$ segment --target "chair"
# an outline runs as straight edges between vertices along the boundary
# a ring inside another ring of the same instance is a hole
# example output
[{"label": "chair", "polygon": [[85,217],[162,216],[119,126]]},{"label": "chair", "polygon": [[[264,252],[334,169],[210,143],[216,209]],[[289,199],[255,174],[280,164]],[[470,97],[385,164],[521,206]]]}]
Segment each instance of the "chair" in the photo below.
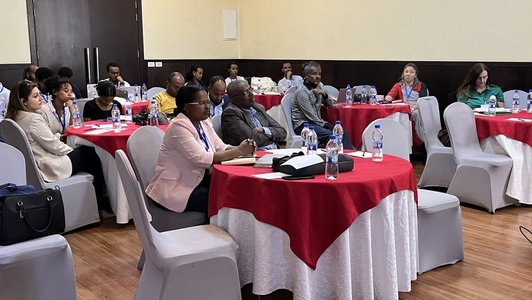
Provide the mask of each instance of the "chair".
[{"label": "chair", "polygon": [[83,118],[83,113],[85,104],[92,99],[86,98],[82,98],[84,99],[77,99],[76,102],[78,106],[79,112],[81,117]]},{"label": "chair", "polygon": [[441,125],[438,101],[434,96],[419,98],[417,102],[419,114],[424,127],[425,137],[425,146],[427,154],[427,158],[423,172],[419,181],[419,187],[427,187],[431,186],[448,187],[456,170],[456,165],[451,147],[445,147],[437,137],[438,133],[441,129]]},{"label": "chair", "polygon": [[330,85],[324,85],[323,88],[329,96],[333,97],[333,98],[337,99],[339,95],[339,90],[336,88]]},{"label": "chair", "polygon": [[228,300],[241,299],[239,277],[236,262],[236,251],[238,247],[229,235],[218,227],[211,225],[202,225],[158,233],[149,222],[145,203],[144,194],[130,163],[122,150],[117,150],[115,156],[119,173],[122,180],[138,234],[146,254],[146,262],[140,277],[135,299],[141,300],[146,299],[215,299]]},{"label": "chair", "polygon": [[479,143],[474,116],[472,109],[464,103],[456,102],[448,106],[444,112],[444,117],[451,143],[455,160],[457,165],[457,169],[448,189],[448,193],[456,195],[461,201],[486,208],[490,212],[494,213],[497,208],[508,206],[517,203],[513,200],[505,195],[506,188],[512,166],[512,159],[506,155],[487,153],[482,151]]},{"label": "chair", "polygon": [[213,127],[215,131],[218,136],[218,137],[222,138],[222,128],[221,119],[221,115],[218,115],[211,118],[211,119],[213,126]]},{"label": "chair", "polygon": [[[516,90],[508,90],[503,93],[504,98],[505,108],[512,108],[513,102],[513,97],[514,93]],[[527,108],[528,94],[527,92],[521,90],[517,90],[519,95],[520,97],[520,109],[525,109]]]},{"label": "chair", "polygon": [[8,144],[0,142],[0,151],[2,158],[2,168],[0,172],[0,185],[7,183],[13,183],[19,185],[26,185],[26,170],[24,158],[23,154],[19,150],[12,146]]},{"label": "chair", "polygon": [[297,135],[294,130],[292,121],[291,108],[293,100],[295,93],[288,93],[283,96],[281,101],[281,105],[287,124],[287,139],[286,148],[300,148],[302,141],[301,136]]},{"label": "chair", "polygon": [[165,88],[159,87],[153,87],[147,90],[147,97],[148,101],[156,94],[160,92],[165,91]]},{"label": "chair", "polygon": [[373,145],[372,134],[375,124],[381,124],[381,129],[384,135],[383,144],[383,153],[394,155],[409,161],[409,138],[407,130],[399,123],[391,119],[382,118],[373,121],[367,126],[363,132],[362,137],[364,149],[369,152],[372,152]]},{"label": "chair", "polygon": [[65,216],[65,232],[90,224],[95,223],[100,221],[95,192],[92,183],[93,179],[92,175],[84,173],[78,173],[66,179],[48,183],[44,181],[38,169],[25,132],[12,119],[4,119],[0,124],[0,130],[4,139],[7,143],[21,151],[25,158],[27,183],[32,185],[38,190],[59,186],[60,188],[64,204]]},{"label": "chair", "polygon": [[[0,289],[0,299],[76,299],[76,291],[72,252],[65,238],[60,235],[51,235],[44,237],[26,241],[6,246],[0,246],[0,281],[3,285]],[[2,153],[2,172],[0,172],[0,184],[11,183],[22,185],[26,184],[26,165],[23,154],[15,148],[5,143],[0,143],[0,153]]]},{"label": "chair", "polygon": [[[418,264],[418,273],[422,273],[440,266],[448,264],[453,264],[459,261],[463,260],[463,240],[460,203],[456,196],[444,193],[420,189],[418,189]],[[402,125],[395,121],[388,119],[377,119],[365,128],[363,135],[363,141],[366,149],[371,149],[372,142],[371,137],[371,130],[374,126],[374,123],[381,124],[381,129],[384,133],[383,149],[384,153],[394,155],[402,158],[408,160],[408,149],[409,147],[407,131]],[[391,139],[386,137],[394,137]]]},{"label": "chair", "polygon": [[[135,131],[129,138],[127,142],[127,148],[132,165],[144,191],[148,185],[153,175],[163,139],[164,132],[158,128],[153,126],[144,126]],[[147,198],[146,205],[152,225],[157,231],[161,232],[193,226],[206,224],[207,220],[205,214],[198,212],[186,212],[178,213],[162,208]],[[143,251],[139,259],[138,268],[142,270],[145,259],[145,254]]]},{"label": "chair", "polygon": [[292,86],[286,90],[285,94],[292,93],[293,93],[297,90],[297,86]]}]

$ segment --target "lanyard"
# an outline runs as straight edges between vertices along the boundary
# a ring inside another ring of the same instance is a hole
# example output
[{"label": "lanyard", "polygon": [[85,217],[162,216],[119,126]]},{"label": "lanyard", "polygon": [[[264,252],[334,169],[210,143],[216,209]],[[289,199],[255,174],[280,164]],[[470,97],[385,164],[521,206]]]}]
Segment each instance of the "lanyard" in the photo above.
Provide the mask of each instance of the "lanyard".
[{"label": "lanyard", "polygon": [[63,112],[62,117],[58,118],[62,126],[62,132],[66,131],[65,130],[66,124],[66,113],[65,109],[67,108],[63,107]]},{"label": "lanyard", "polygon": [[210,148],[209,145],[208,140],[200,124],[197,128],[196,128],[201,140],[203,141],[205,149],[208,152]]},{"label": "lanyard", "polygon": [[412,94],[414,86],[413,85],[410,89],[410,91],[407,87],[405,83],[405,94],[406,96],[405,101],[408,101],[410,97],[411,93]]}]

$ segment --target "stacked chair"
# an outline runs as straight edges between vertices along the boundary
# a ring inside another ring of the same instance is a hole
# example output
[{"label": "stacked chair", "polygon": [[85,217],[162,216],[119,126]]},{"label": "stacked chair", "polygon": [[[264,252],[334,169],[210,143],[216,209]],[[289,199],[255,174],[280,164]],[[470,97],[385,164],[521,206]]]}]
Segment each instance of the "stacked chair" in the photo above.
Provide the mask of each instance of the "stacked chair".
[{"label": "stacked chair", "polygon": [[[418,189],[418,209],[417,213],[418,221],[418,273],[422,273],[443,265],[453,264],[459,261],[463,260],[463,241],[461,211],[458,198],[449,194],[422,189]],[[399,123],[390,119],[377,119],[366,127],[363,134],[363,142],[366,149],[372,149],[372,141],[371,134],[375,124],[380,124],[384,134],[383,147],[384,153],[400,157],[409,161],[408,148],[409,148],[408,131]]]},{"label": "stacked chair", "polygon": [[484,208],[493,213],[496,209],[518,203],[518,202],[505,195],[507,185],[513,162],[511,158],[505,155],[489,153],[482,151],[479,143],[473,111],[470,107],[463,103],[459,102],[455,102],[448,106],[444,112],[444,118],[449,135],[455,160],[457,165],[457,169],[448,189],[448,193],[455,195],[463,202],[479,206]]}]

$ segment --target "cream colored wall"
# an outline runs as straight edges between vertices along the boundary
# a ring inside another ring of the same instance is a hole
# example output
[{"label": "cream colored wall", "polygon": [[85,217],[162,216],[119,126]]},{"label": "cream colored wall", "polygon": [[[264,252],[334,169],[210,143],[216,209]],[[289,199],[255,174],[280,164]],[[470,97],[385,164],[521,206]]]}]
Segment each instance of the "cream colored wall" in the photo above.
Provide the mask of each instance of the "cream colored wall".
[{"label": "cream colored wall", "polygon": [[240,7],[241,58],[248,59],[266,58],[279,59],[384,60],[447,61],[532,61],[532,19],[529,15],[532,10],[532,0],[447,0],[443,1],[421,0],[275,0],[263,1],[241,0]]},{"label": "cream colored wall", "polygon": [[142,1],[144,52],[145,59],[212,59],[237,58],[239,54],[239,40],[233,41],[222,41],[222,9],[238,9],[239,0],[205,0],[183,1],[155,0]]},{"label": "cream colored wall", "polygon": [[0,19],[0,38],[1,42],[0,49],[0,64],[22,64],[31,62],[30,48],[26,2],[24,1],[0,0],[0,5],[3,9],[2,17]]}]

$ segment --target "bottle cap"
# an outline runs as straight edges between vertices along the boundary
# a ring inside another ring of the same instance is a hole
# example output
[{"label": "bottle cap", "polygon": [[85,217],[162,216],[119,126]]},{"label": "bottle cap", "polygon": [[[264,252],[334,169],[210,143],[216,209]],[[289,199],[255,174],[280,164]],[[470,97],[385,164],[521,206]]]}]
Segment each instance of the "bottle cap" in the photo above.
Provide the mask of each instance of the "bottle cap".
[{"label": "bottle cap", "polygon": [[310,130],[314,130],[315,127],[312,125],[310,125],[309,128]]},{"label": "bottle cap", "polygon": [[347,89],[350,89],[351,88],[350,84],[347,84]]},{"label": "bottle cap", "polygon": [[[304,122],[304,125],[303,123],[304,127],[308,127],[309,125],[309,123],[308,122]],[[531,89],[531,91],[532,91],[532,90]]]},{"label": "bottle cap", "polygon": [[337,125],[341,125],[341,121],[339,120],[337,120],[335,124]]},{"label": "bottle cap", "polygon": [[330,135],[329,138],[329,140],[336,140],[336,136],[334,135]]},{"label": "bottle cap", "polygon": [[375,124],[375,128],[380,128],[381,127],[380,124]]}]

